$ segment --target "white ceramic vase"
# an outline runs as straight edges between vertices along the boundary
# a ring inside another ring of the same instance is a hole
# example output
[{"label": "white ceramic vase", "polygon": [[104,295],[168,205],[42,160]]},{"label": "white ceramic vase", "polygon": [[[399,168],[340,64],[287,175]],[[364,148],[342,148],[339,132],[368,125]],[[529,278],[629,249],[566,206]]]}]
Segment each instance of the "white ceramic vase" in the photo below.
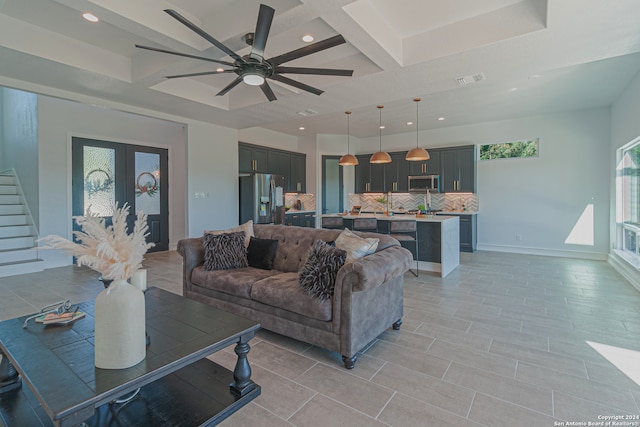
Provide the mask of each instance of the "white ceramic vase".
[{"label": "white ceramic vase", "polygon": [[95,304],[95,366],[104,369],[123,369],[135,365],[144,359],[146,355],[145,334],[146,329],[145,322],[145,302],[144,293],[124,280],[114,280],[109,287],[97,296]]}]

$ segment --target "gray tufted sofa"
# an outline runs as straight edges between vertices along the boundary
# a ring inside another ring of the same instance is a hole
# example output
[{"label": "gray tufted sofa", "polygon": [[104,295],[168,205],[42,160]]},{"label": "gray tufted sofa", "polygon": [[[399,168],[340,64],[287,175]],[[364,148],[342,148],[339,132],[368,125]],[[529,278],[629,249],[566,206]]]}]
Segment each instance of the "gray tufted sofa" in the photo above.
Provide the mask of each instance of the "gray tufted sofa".
[{"label": "gray tufted sofa", "polygon": [[354,368],[358,352],[390,326],[399,329],[403,312],[403,289],[404,275],[412,261],[411,253],[390,236],[371,233],[355,233],[363,237],[375,237],[381,239],[376,252],[345,265],[338,271],[333,299],[321,301],[306,294],[299,285],[298,272],[315,240],[335,241],[341,230],[314,229],[293,226],[256,224],[253,232],[258,238],[279,240],[273,270],[264,270],[251,267],[226,270],[206,271],[203,266],[204,255],[203,238],[189,238],[178,241],[178,251],[183,257],[183,296],[256,320],[264,328],[341,354],[346,369]]}]

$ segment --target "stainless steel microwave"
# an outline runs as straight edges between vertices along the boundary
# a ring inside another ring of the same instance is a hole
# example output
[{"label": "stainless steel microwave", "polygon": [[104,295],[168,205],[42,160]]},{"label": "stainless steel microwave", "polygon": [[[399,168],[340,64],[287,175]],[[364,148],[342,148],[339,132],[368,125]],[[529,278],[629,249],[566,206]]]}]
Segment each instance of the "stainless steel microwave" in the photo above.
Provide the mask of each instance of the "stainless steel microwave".
[{"label": "stainless steel microwave", "polygon": [[440,192],[440,175],[421,175],[419,176],[408,176],[408,186],[409,192],[414,193],[426,193],[428,189],[430,192]]}]

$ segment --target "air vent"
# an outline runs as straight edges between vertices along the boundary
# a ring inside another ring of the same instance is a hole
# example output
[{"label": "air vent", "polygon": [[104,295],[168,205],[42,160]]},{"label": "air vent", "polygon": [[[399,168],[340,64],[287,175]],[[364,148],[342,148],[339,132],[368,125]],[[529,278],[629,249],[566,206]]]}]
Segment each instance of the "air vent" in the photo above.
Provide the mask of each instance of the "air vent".
[{"label": "air vent", "polygon": [[459,77],[455,79],[457,84],[461,87],[469,85],[486,79],[486,76],[482,73],[478,73],[476,74],[467,76]]},{"label": "air vent", "polygon": [[298,114],[305,117],[320,114],[316,111],[311,109],[305,109],[307,110],[297,112],[297,114]]}]

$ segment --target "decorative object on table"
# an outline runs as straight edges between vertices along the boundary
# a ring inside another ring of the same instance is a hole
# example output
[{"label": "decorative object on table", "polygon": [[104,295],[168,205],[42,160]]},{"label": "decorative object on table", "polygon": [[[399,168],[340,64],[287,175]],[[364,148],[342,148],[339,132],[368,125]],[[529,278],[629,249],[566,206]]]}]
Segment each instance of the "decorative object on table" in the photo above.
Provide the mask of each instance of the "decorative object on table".
[{"label": "decorative object on table", "polygon": [[384,213],[388,213],[388,209],[386,209],[387,199],[388,198],[382,197],[378,198],[375,198],[376,202],[380,204],[380,210],[386,212]]},{"label": "decorative object on table", "polygon": [[69,299],[61,301],[55,303],[49,304],[41,308],[40,313],[27,317],[24,322],[22,327],[27,328],[29,321],[34,319],[37,321],[38,318],[45,316],[49,314],[62,315],[63,313],[67,313],[71,311],[71,304]]},{"label": "decorative object on table", "polygon": [[126,203],[120,208],[115,204],[112,225],[107,225],[105,219],[92,214],[82,217],[74,217],[82,231],[73,231],[78,244],[56,235],[48,236],[40,240],[50,247],[62,249],[75,256],[78,265],[85,265],[101,273],[103,281],[114,280],[111,284],[97,296],[95,306],[95,366],[104,369],[123,369],[136,365],[146,357],[145,320],[145,308],[144,295],[141,290],[125,281],[141,268],[145,252],[154,244],[145,242],[148,234],[147,216],[142,212],[138,212],[131,235],[128,233],[127,218],[130,206]]},{"label": "decorative object on table", "polygon": [[141,268],[136,271],[131,278],[130,282],[134,286],[143,292],[146,291],[147,287],[147,270],[143,268]]}]

